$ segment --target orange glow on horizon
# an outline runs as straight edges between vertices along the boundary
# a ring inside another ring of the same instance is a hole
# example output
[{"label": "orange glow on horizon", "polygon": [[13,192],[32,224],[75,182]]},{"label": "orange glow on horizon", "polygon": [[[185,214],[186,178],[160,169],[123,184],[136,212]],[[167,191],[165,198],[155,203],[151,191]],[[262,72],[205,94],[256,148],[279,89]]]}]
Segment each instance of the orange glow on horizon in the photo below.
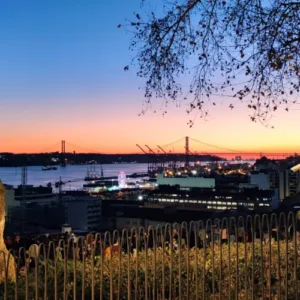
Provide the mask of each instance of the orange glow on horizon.
[{"label": "orange glow on horizon", "polygon": [[[298,138],[298,111],[292,111],[288,113],[281,112],[272,122],[276,129],[269,129],[258,123],[254,123],[249,120],[247,110],[242,106],[232,111],[225,108],[217,110],[211,112],[211,119],[207,121],[196,119],[195,124],[191,129],[186,123],[189,118],[182,107],[178,109],[170,109],[170,113],[163,117],[159,114],[148,113],[140,118],[137,114],[141,111],[137,108],[140,101],[130,102],[130,95],[126,95],[126,101],[133,104],[116,109],[114,105],[103,107],[100,102],[94,105],[93,109],[77,99],[76,102],[81,104],[70,107],[68,102],[58,111],[49,104],[47,108],[41,107],[29,112],[25,115],[20,111],[16,111],[13,121],[6,115],[0,121],[0,126],[8,130],[2,131],[0,138],[0,152],[28,153],[52,152],[61,150],[61,140],[66,140],[66,152],[116,154],[143,153],[136,147],[137,143],[146,150],[145,143],[157,151],[157,144],[164,148],[166,152],[184,153],[184,137],[187,136],[205,143],[242,152],[300,153],[300,142]],[[190,150],[194,153],[224,153],[228,151],[201,144],[190,140]],[[180,139],[183,141],[170,145],[166,145]],[[43,110],[47,110],[47,119],[43,115]]]}]

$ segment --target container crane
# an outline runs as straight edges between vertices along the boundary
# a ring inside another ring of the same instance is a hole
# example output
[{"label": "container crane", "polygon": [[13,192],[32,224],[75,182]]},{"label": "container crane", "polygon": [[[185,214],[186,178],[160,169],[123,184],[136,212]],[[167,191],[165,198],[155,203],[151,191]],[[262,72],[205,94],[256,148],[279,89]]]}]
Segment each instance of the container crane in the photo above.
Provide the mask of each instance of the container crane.
[{"label": "container crane", "polygon": [[147,147],[152,154],[157,154],[147,145],[144,146]]},{"label": "container crane", "polygon": [[151,177],[151,174],[153,174],[153,168],[154,170],[153,163],[154,162],[150,162],[149,157],[150,156],[149,153],[146,152],[140,145],[136,144],[136,145],[143,153],[147,155],[148,159],[148,173]]},{"label": "container crane", "polygon": [[167,154],[165,150],[161,147],[158,145],[156,146],[165,154]]},{"label": "container crane", "polygon": [[[165,162],[166,158],[164,154],[162,158],[161,158],[160,154],[155,153],[148,145],[145,145],[149,150],[153,159],[153,164],[152,162],[153,170],[156,172],[154,173],[161,172],[165,167]],[[163,152],[165,153],[164,149]]]},{"label": "container crane", "polygon": [[144,154],[148,154],[142,147],[137,144],[136,145]]}]

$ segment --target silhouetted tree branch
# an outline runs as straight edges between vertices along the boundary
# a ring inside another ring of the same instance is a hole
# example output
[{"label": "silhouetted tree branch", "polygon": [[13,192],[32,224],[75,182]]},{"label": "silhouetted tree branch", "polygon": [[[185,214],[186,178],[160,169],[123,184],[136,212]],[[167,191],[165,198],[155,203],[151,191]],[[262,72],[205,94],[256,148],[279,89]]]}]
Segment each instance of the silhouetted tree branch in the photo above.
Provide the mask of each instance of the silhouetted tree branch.
[{"label": "silhouetted tree branch", "polygon": [[[176,0],[172,2],[162,0],[163,10],[162,14],[152,12],[146,17],[136,13],[135,20],[126,25],[135,29],[130,48],[137,52],[133,63],[137,64],[138,70],[137,75],[146,79],[145,94],[146,102],[150,105],[153,98],[165,99],[166,106],[169,100],[176,101],[183,98],[189,101],[188,113],[198,109],[204,116],[208,113],[203,105],[210,103],[216,104],[222,95],[243,101],[251,111],[250,117],[252,121],[259,121],[266,123],[269,117],[279,106],[283,106],[287,111],[290,104],[295,102],[299,93],[300,81],[300,2],[296,1],[278,0],[265,1],[261,0]],[[179,83],[181,75],[191,74],[190,84],[187,90]],[[230,102],[228,107],[233,108],[235,102]]]}]

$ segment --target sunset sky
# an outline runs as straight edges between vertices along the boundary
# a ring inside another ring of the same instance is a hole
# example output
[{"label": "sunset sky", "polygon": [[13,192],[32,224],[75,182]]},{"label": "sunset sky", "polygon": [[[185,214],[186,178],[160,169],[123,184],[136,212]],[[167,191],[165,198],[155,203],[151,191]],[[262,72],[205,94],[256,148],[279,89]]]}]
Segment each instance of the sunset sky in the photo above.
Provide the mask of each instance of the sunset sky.
[{"label": "sunset sky", "polygon": [[[68,151],[86,152],[91,151],[106,153],[139,153],[136,144],[145,145],[155,148],[157,144],[162,146],[187,136],[204,142],[242,151],[300,152],[299,123],[300,106],[296,107],[288,113],[283,110],[279,111],[270,122],[276,129],[268,129],[259,124],[252,123],[248,118],[249,112],[245,105],[238,104],[234,110],[228,109],[229,103],[225,101],[222,106],[211,107],[209,120],[204,121],[196,117],[194,128],[189,128],[187,124],[189,118],[185,111],[185,102],[180,108],[170,107],[166,116],[162,116],[160,110],[161,102],[156,103],[157,113],[149,112],[143,117],[138,116],[142,108],[143,91],[138,89],[144,83],[136,77],[134,67],[128,72],[123,71],[124,66],[128,65],[133,54],[128,50],[131,35],[116,27],[120,23],[124,23],[126,17],[130,18],[134,11],[140,11],[140,0],[54,0],[50,1],[32,0],[0,1],[0,113],[0,152],[35,152],[60,150],[60,140],[66,140]],[[219,152],[214,148],[191,142],[190,146],[193,151]],[[183,151],[184,142],[166,148],[166,150]],[[154,10],[160,0],[152,1]]]}]

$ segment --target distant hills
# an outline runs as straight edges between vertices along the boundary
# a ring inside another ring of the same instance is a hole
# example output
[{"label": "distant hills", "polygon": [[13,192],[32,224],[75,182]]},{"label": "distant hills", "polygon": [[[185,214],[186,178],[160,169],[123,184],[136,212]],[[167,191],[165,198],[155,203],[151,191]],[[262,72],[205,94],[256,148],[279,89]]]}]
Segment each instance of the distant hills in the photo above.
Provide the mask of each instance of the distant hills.
[{"label": "distant hills", "polygon": [[[4,153],[0,153],[0,167],[36,166],[41,166],[60,165],[64,160],[68,164],[76,165],[97,163],[101,164],[124,163],[147,163],[151,161],[170,161],[174,160],[181,161],[185,161],[185,154],[149,154],[151,155],[143,154],[108,154],[86,153],[66,153],[63,155],[57,152],[52,153],[40,153],[24,154]],[[208,155],[189,155],[189,161],[193,162],[200,161],[214,161],[225,160],[219,157]]]}]

